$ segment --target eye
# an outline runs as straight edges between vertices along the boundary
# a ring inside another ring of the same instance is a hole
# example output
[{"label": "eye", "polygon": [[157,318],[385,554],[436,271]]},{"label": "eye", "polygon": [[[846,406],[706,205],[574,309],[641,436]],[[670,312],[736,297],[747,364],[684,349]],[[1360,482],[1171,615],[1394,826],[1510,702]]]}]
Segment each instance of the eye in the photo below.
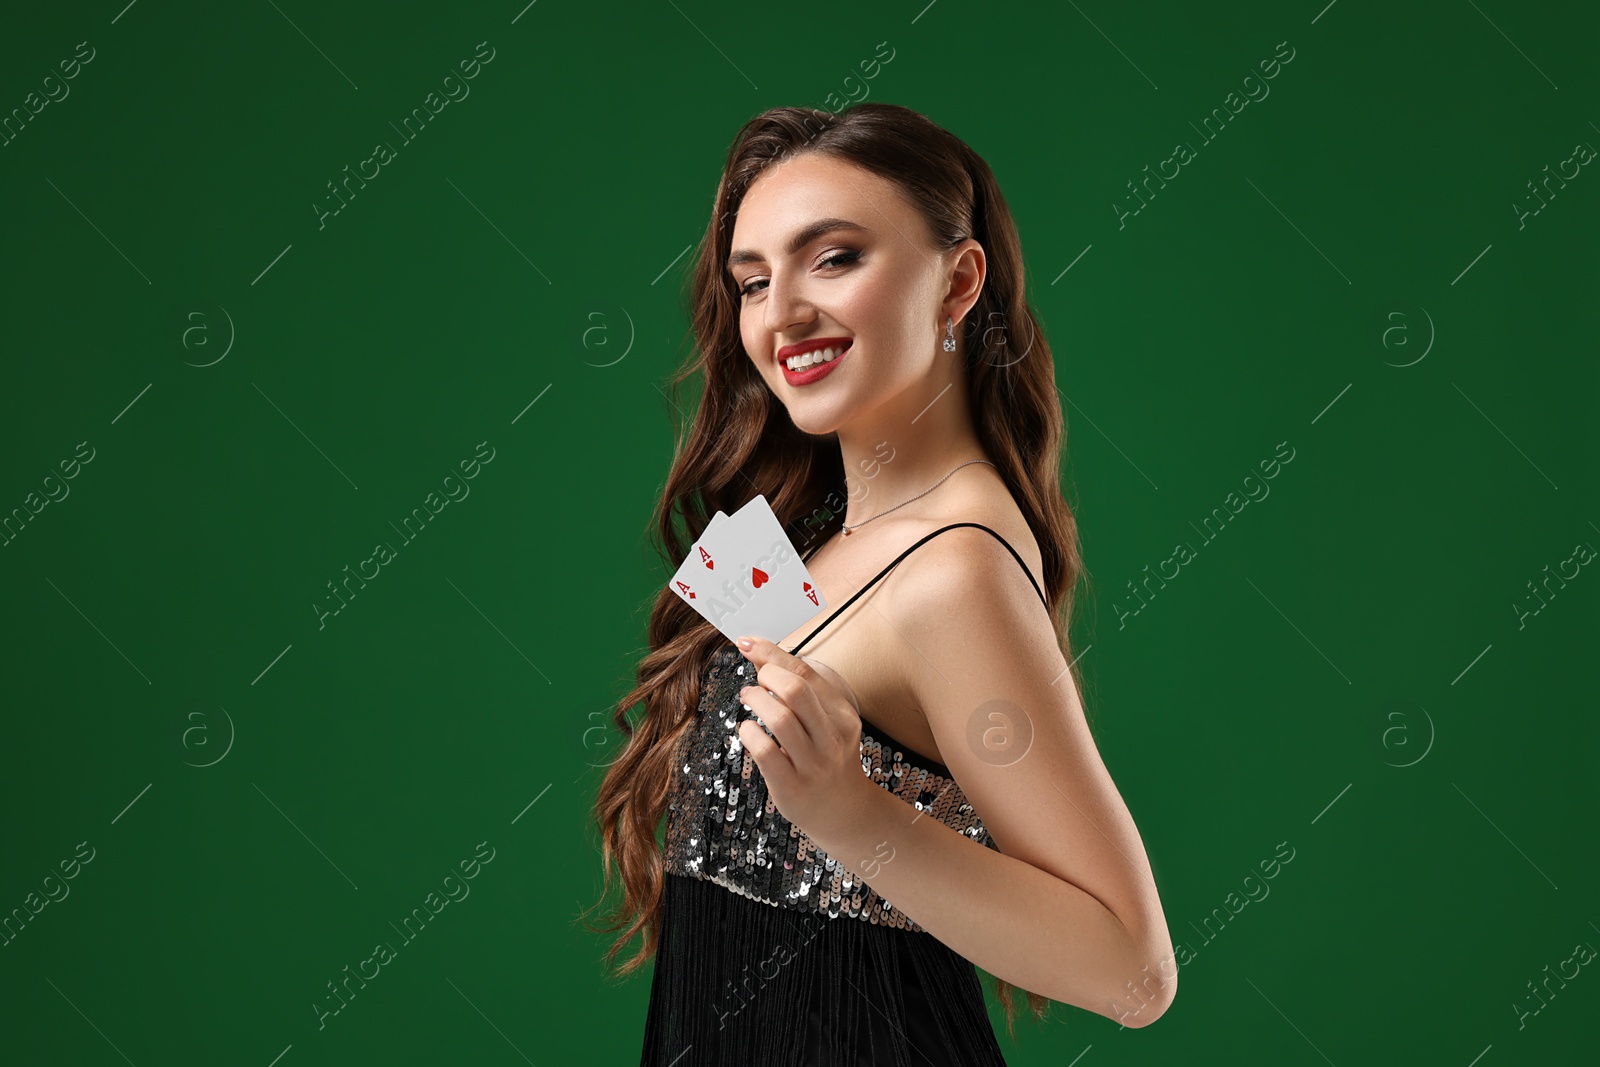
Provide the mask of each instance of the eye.
[{"label": "eye", "polygon": [[[857,250],[845,250],[831,255],[820,262],[818,266],[845,266],[860,259],[861,253]],[[747,298],[755,292],[754,286],[765,282],[765,279],[756,278],[749,281],[739,289],[740,296]]]}]

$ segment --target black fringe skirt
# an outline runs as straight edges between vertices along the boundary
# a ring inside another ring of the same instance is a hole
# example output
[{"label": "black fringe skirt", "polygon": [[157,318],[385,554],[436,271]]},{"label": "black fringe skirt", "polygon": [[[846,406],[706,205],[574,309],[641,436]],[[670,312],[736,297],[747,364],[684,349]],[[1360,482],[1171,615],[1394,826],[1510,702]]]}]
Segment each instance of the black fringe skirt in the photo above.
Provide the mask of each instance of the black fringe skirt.
[{"label": "black fringe skirt", "polygon": [[666,873],[663,894],[663,922],[647,1012],[641,1067],[986,1067],[1004,1064],[974,966],[928,933],[898,929],[847,916],[837,917],[779,907],[748,898],[705,879]]}]

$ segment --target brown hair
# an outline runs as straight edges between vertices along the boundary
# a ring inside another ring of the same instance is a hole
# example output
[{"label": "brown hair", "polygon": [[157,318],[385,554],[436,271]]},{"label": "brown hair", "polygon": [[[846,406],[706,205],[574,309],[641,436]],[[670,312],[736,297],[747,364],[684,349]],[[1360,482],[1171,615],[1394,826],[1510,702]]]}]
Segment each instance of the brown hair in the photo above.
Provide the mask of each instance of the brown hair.
[{"label": "brown hair", "polygon": [[[730,513],[762,493],[798,548],[839,530],[845,507],[834,491],[846,482],[837,439],[798,431],[744,351],[739,329],[740,297],[726,268],[735,216],[752,182],[769,166],[803,152],[819,152],[860,166],[896,183],[924,217],[940,252],[972,237],[984,247],[988,271],[978,300],[959,326],[977,435],[1028,522],[1042,554],[1044,587],[1060,645],[1067,659],[1073,592],[1082,570],[1076,523],[1059,485],[1064,427],[1050,350],[1024,292],[1023,258],[1014,222],[989,166],[960,139],[912,109],[880,102],[860,102],[837,113],[798,107],[773,108],[746,122],[729,149],[710,220],[684,293],[692,318],[693,357],[670,380],[674,398],[693,375],[704,374],[702,399],[686,431],[678,426],[674,459],[651,523],[667,574],[674,572],[717,509]],[[666,808],[675,745],[697,715],[703,667],[723,636],[661,583],[648,625],[650,651],[638,665],[636,687],[617,704],[612,720],[627,738],[599,788],[593,812],[602,840],[605,901],[619,872],[624,896],[596,932],[624,930],[606,952],[607,966],[641,929],[644,943],[619,971],[627,975],[655,955],[665,866],[657,834]],[[1011,984],[995,979],[1011,1035],[1015,1034]],[[1047,999],[1027,991],[1033,1015],[1043,1018]],[[625,713],[641,701],[647,709],[636,726]],[[1006,335],[1021,334],[1028,343],[1017,356]]]}]

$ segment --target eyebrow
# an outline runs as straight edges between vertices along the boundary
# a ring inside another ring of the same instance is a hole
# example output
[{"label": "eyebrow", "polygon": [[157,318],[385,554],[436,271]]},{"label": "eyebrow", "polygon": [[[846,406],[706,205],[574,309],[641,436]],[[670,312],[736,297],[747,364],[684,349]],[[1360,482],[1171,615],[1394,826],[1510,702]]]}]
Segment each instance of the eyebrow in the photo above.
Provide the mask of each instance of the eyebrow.
[{"label": "eyebrow", "polygon": [[[866,227],[846,219],[835,217],[827,217],[815,221],[795,233],[790,239],[785,250],[787,254],[793,255],[821,236],[840,230],[849,230],[867,233],[873,232]],[[731,252],[727,265],[730,270],[745,263],[764,262],[764,257],[754,250],[742,249]]]}]

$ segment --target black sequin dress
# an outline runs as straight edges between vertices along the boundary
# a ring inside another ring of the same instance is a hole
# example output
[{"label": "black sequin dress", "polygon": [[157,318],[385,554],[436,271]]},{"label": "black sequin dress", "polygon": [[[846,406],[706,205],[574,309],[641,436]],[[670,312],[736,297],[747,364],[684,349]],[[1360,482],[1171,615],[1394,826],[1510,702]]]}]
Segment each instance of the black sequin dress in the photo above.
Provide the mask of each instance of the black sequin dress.
[{"label": "black sequin dress", "polygon": [[[974,967],[854,877],[776,811],[757,765],[737,737],[737,723],[752,715],[738,699],[738,689],[754,683],[754,667],[731,642],[716,649],[707,667],[696,722],[679,744],[668,805],[661,929],[647,1013],[641,1067],[983,1067],[1004,1064]],[[862,769],[874,783],[975,841],[999,850],[947,767],[916,753],[863,720]],[[1007,546],[1044,602],[1044,595],[1014,548],[987,525],[963,521],[934,530],[903,552],[792,650],[796,652],[916,548],[945,530],[970,526],[986,530]]]}]

